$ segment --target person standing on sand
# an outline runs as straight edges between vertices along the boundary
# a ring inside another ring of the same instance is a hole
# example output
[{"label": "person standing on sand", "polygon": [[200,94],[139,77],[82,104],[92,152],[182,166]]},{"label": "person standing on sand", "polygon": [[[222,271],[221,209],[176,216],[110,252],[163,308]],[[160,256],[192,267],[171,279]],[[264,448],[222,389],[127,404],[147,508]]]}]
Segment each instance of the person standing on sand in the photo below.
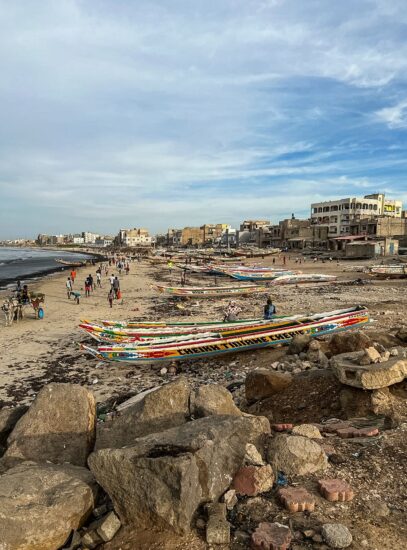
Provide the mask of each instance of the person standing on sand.
[{"label": "person standing on sand", "polygon": [[264,307],[264,319],[267,320],[271,320],[274,316],[276,313],[276,309],[272,301],[271,297],[268,297],[267,301]]},{"label": "person standing on sand", "polygon": [[96,273],[96,275],[97,287],[101,288],[101,273],[99,269]]},{"label": "person standing on sand", "polygon": [[173,263],[170,259],[167,264],[168,270],[169,270],[169,274],[171,275],[173,266]]},{"label": "person standing on sand", "polygon": [[66,282],[67,296],[69,300],[71,296],[72,290],[72,282],[70,277],[68,277]]},{"label": "person standing on sand", "polygon": [[91,288],[89,278],[88,276],[85,281],[85,296],[88,297],[90,296],[90,290]]},{"label": "person standing on sand", "polygon": [[75,281],[76,275],[76,270],[73,268],[71,271],[70,275],[72,283],[72,287]]},{"label": "person standing on sand", "polygon": [[230,322],[237,321],[238,319],[238,314],[242,311],[235,301],[232,300],[228,305],[224,313],[223,323],[224,322]]},{"label": "person standing on sand", "polygon": [[90,274],[89,273],[88,280],[91,292],[92,291],[94,290],[94,283],[93,276]]}]

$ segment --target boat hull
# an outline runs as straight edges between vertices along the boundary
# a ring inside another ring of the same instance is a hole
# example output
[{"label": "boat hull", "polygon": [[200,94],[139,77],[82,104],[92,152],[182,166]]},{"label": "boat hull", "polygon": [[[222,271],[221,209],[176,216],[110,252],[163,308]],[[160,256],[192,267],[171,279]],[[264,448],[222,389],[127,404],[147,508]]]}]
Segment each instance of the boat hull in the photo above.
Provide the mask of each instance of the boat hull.
[{"label": "boat hull", "polygon": [[111,361],[137,363],[144,363],[185,360],[220,355],[270,347],[275,345],[287,343],[297,335],[307,335],[311,337],[316,337],[343,331],[359,327],[369,322],[369,314],[366,308],[358,307],[351,310],[318,316],[313,316],[303,323],[281,327],[244,335],[215,338],[211,337],[184,342],[180,342],[165,344],[156,344],[149,346],[99,346],[96,350],[87,346],[81,346],[85,351],[104,361]]}]

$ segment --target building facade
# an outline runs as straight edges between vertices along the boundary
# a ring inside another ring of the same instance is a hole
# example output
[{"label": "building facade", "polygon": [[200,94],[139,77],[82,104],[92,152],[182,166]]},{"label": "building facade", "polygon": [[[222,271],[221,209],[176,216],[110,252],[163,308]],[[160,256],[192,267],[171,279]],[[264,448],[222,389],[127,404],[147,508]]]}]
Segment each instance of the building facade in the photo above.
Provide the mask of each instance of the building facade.
[{"label": "building facade", "polygon": [[334,237],[348,235],[350,234],[350,227],[352,223],[358,222],[363,218],[374,218],[382,216],[396,218],[401,218],[402,208],[402,201],[386,199],[385,194],[375,194],[373,195],[367,195],[362,198],[358,197],[348,198],[311,204],[311,219],[314,224],[325,225],[329,225],[329,236]]},{"label": "building facade", "polygon": [[152,240],[148,230],[143,228],[134,228],[132,229],[122,229],[120,230],[117,238],[119,246],[133,247],[142,246],[151,246]]}]

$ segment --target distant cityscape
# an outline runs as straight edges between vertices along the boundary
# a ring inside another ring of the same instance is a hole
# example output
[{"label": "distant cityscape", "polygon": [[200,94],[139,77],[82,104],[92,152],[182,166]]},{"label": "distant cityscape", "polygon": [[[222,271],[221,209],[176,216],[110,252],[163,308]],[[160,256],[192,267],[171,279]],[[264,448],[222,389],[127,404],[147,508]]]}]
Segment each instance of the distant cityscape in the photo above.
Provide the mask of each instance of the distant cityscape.
[{"label": "distant cityscape", "polygon": [[237,229],[226,223],[206,224],[195,227],[169,228],[165,234],[150,235],[149,229],[143,228],[120,229],[117,235],[103,235],[87,231],[76,234],[55,235],[39,234],[35,241],[21,239],[2,241],[1,245],[16,246],[65,246],[79,248],[150,248],[155,247],[184,248],[217,247],[222,248],[239,247],[278,248],[292,250],[314,249],[340,251],[351,257],[355,253],[360,255],[362,247],[371,253],[385,255],[398,253],[399,249],[407,248],[407,211],[403,210],[402,200],[388,199],[384,193],[314,203],[310,205],[310,217],[306,219],[297,219],[294,215],[275,224],[266,219],[244,220]]}]

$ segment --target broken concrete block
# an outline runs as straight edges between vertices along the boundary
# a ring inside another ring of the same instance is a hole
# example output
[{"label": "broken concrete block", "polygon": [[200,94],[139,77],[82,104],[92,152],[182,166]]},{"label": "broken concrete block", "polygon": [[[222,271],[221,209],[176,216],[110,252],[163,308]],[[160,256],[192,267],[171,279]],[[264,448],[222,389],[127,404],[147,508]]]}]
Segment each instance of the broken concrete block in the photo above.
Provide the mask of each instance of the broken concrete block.
[{"label": "broken concrete block", "polygon": [[108,542],[113,539],[116,534],[121,527],[121,523],[119,519],[116,514],[112,511],[103,518],[101,519],[99,524],[96,530],[98,534],[104,542]]}]

